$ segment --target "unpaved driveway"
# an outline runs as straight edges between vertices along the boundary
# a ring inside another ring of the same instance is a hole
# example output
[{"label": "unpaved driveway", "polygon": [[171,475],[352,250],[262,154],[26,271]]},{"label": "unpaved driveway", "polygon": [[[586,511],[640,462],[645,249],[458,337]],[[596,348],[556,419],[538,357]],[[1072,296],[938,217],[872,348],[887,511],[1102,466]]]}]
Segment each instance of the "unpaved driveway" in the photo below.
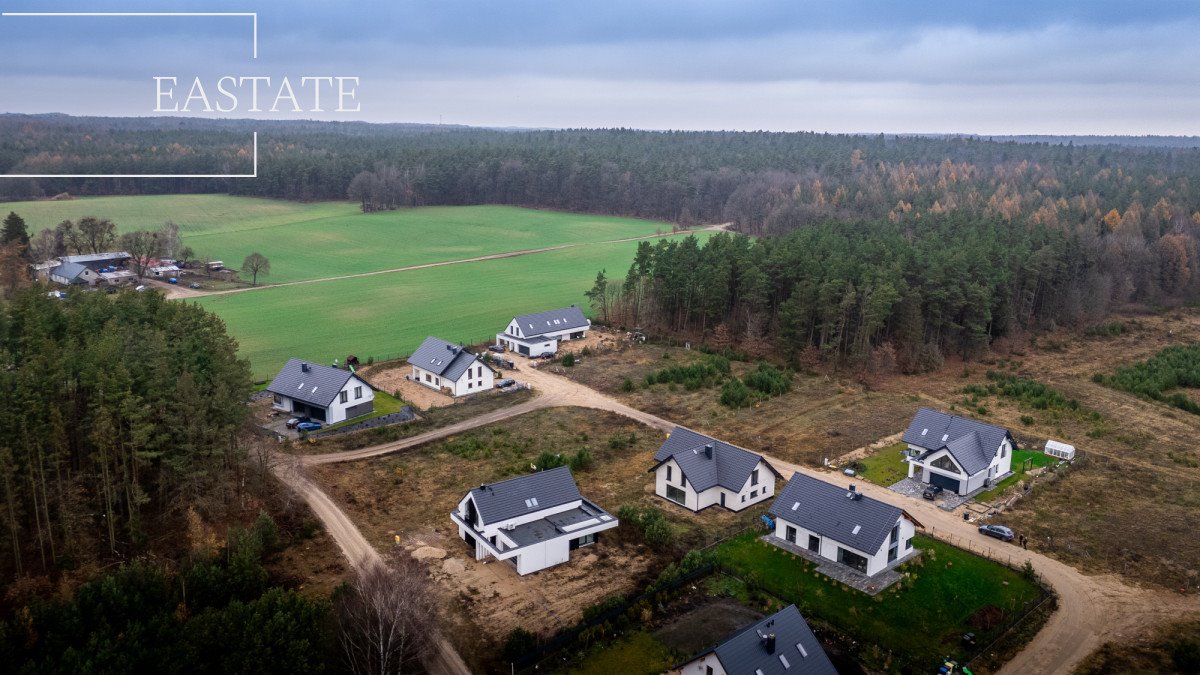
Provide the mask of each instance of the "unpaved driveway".
[{"label": "unpaved driveway", "polygon": [[[923,524],[931,535],[1001,558],[1028,559],[1058,595],[1059,608],[1034,638],[1002,668],[1002,674],[1066,673],[1106,640],[1122,639],[1166,619],[1200,611],[1200,603],[1195,598],[1129,586],[1113,575],[1087,576],[1072,567],[1034,551],[1024,551],[978,534],[976,526],[962,520],[961,512],[948,513],[922,500],[905,498],[882,487],[860,482],[858,487],[871,496],[902,505]],[[535,410],[561,406],[576,406],[613,411],[666,433],[676,426],[669,421],[636,409],[571,380],[529,365],[528,361],[518,358],[518,378],[530,382],[540,395],[533,400],[400,441],[350,451],[290,458],[287,462],[276,462],[276,475],[305,498],[352,563],[378,556],[347,516],[321,490],[303,476],[302,466],[359,460],[395,452]],[[787,478],[797,471],[827,480],[845,481],[840,475],[802,467],[768,456],[768,460]]]}]

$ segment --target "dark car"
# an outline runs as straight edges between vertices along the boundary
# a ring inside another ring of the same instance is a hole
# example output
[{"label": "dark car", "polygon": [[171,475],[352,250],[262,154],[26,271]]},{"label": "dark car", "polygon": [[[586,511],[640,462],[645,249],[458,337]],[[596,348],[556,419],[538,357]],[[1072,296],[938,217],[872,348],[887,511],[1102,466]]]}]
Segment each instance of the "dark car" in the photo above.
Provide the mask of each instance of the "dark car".
[{"label": "dark car", "polygon": [[933,500],[944,491],[943,487],[936,485],[930,485],[922,492],[922,497],[927,500]]},{"label": "dark car", "polygon": [[313,422],[309,421],[299,423],[296,427],[297,431],[304,432],[310,432],[318,430],[322,428],[322,425],[318,422]]},{"label": "dark car", "polygon": [[1008,542],[1012,541],[1015,535],[1012,530],[1005,526],[986,524],[979,526],[978,531],[982,534],[989,536]]},{"label": "dark car", "polygon": [[505,348],[501,345],[493,344],[488,346],[488,350],[498,353],[505,353]]},{"label": "dark car", "polygon": [[495,388],[506,388],[515,385],[515,380],[511,378],[505,378],[495,382]]},{"label": "dark car", "polygon": [[300,417],[294,417],[287,420],[286,425],[287,429],[292,429],[296,428],[299,424],[312,421],[309,417],[305,416]]}]

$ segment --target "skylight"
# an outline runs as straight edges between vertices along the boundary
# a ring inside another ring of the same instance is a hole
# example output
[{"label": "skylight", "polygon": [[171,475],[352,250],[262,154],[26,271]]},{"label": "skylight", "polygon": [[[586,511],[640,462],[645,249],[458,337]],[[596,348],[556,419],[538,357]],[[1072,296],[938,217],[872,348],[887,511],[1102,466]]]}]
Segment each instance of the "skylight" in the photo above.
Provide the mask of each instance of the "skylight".
[{"label": "skylight", "polygon": [[797,510],[799,506],[799,502],[797,501],[798,502],[794,502],[793,506],[791,507],[793,511]]},{"label": "skylight", "polygon": [[529,498],[525,500],[526,508],[530,508],[538,506],[538,502],[536,498]]},{"label": "skylight", "polygon": [[780,653],[779,659],[785,669],[790,668],[790,664],[784,655]]},{"label": "skylight", "polygon": [[921,435],[924,436],[927,434],[928,430],[928,428],[926,428],[922,430]]},{"label": "skylight", "polygon": [[796,646],[802,657],[807,657],[807,652],[801,643],[797,643]]},{"label": "skylight", "polygon": [[944,442],[947,440],[948,436],[948,434],[944,434],[942,438],[943,443]]},{"label": "skylight", "polygon": [[755,672],[756,675],[764,675],[763,671],[760,669],[756,669]]},{"label": "skylight", "polygon": [[852,535],[856,535],[860,532],[861,528],[861,525],[857,525],[853,528],[852,533]]}]

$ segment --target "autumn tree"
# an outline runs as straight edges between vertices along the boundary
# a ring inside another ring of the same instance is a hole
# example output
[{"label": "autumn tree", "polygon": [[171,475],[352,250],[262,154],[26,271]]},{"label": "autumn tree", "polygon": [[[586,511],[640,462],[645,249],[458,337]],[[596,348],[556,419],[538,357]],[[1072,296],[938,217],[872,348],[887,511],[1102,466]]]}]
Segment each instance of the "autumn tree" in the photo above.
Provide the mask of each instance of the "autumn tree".
[{"label": "autumn tree", "polygon": [[16,241],[0,245],[0,297],[7,299],[11,298],[17,291],[30,284],[28,261],[25,251],[26,246]]},{"label": "autumn tree", "polygon": [[269,276],[270,268],[270,264],[268,259],[259,252],[253,252],[246,257],[242,265],[241,272],[250,274],[252,281],[252,286],[256,284],[258,275]]},{"label": "autumn tree", "polygon": [[366,562],[355,574],[338,599],[339,636],[344,658],[351,672],[357,675],[382,675],[419,671],[423,660],[435,649],[437,636],[437,596],[421,563],[407,556],[398,556],[387,562]]}]

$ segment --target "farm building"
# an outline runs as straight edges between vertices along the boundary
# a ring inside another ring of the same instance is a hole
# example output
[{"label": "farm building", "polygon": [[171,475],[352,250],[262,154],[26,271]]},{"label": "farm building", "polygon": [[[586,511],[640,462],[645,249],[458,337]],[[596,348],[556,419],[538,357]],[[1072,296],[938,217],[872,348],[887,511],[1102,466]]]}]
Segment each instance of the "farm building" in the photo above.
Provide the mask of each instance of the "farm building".
[{"label": "farm building", "polygon": [[511,563],[521,576],[569,561],[571,550],[597,543],[600,532],[617,527],[619,520],[581,495],[568,467],[558,468],[517,477],[472,489],[460,502],[450,519],[458,526],[458,535],[473,549],[476,561],[490,556]]},{"label": "farm building", "polygon": [[433,389],[458,397],[492,389],[494,384],[494,371],[477,357],[461,346],[431,336],[426,338],[418,348],[407,360],[412,367],[411,379]]},{"label": "farm building", "polygon": [[794,604],[743,629],[714,647],[698,655],[674,669],[682,675],[780,675],[794,673],[798,675],[837,675],[837,671],[809,626]]},{"label": "farm building", "polygon": [[100,281],[100,277],[98,273],[82,264],[70,262],[63,262],[49,270],[49,280],[62,285],[94,285]]},{"label": "farm building", "polygon": [[925,408],[920,408],[901,439],[908,445],[908,476],[960,495],[965,495],[990,486],[1010,474],[1014,443],[1011,433],[1006,429],[968,418],[955,416]]},{"label": "farm building", "polygon": [[34,266],[35,276],[42,280],[46,280],[63,285],[86,285],[93,286],[98,284],[117,285],[124,283],[131,283],[136,280],[136,275],[123,267],[130,257],[127,252],[107,252],[105,253],[62,256],[56,259]]},{"label": "farm building", "polygon": [[717,504],[732,511],[738,511],[768,498],[773,494],[778,473],[762,456],[682,427],[677,426],[655,454],[656,465],[650,470],[655,473],[655,493],[661,497],[696,512]]},{"label": "farm building", "polygon": [[497,334],[496,344],[523,355],[534,357],[557,352],[559,342],[584,339],[591,323],[583,314],[578,306],[573,305],[569,307],[513,317],[504,332]]},{"label": "farm building", "polygon": [[71,255],[59,257],[60,261],[64,263],[78,263],[97,271],[106,268],[124,267],[132,256],[128,252],[117,251],[92,254]]},{"label": "farm building", "polygon": [[812,555],[842,564],[868,576],[873,576],[904,561],[914,550],[911,541],[918,523],[901,508],[865,496],[850,485],[848,491],[821,480],[796,472],[767,511],[775,520],[775,529],[770,539],[786,548],[792,547],[802,549]]},{"label": "farm building", "polygon": [[328,424],[332,424],[373,412],[374,390],[370,385],[350,371],[311,363],[296,359],[290,359],[266,389],[273,394],[273,408],[300,416],[306,416]]}]

